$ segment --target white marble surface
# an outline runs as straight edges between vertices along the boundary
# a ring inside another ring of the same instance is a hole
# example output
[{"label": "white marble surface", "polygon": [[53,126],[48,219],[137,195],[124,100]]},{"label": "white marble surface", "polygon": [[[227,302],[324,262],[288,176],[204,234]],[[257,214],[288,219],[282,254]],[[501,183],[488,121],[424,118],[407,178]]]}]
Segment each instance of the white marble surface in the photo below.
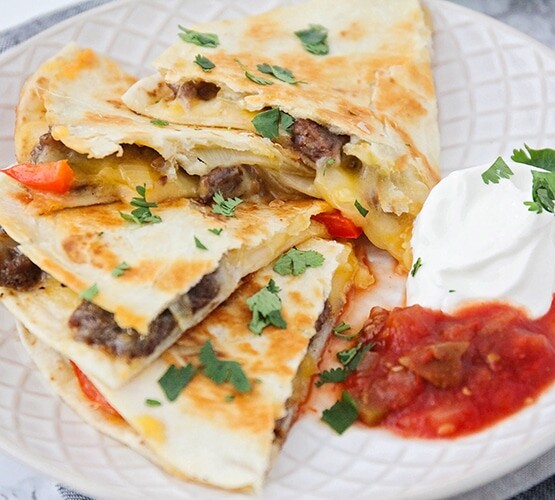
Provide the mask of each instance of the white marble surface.
[{"label": "white marble surface", "polygon": [[[555,0],[455,0],[455,2],[490,15],[524,32],[555,49]],[[18,499],[57,500],[61,498],[55,486],[55,481],[41,474],[0,451],[0,499],[13,500]],[[18,0],[9,2],[9,7],[4,9],[0,18],[0,31],[14,27],[37,16],[62,7],[76,4],[75,0]]]}]

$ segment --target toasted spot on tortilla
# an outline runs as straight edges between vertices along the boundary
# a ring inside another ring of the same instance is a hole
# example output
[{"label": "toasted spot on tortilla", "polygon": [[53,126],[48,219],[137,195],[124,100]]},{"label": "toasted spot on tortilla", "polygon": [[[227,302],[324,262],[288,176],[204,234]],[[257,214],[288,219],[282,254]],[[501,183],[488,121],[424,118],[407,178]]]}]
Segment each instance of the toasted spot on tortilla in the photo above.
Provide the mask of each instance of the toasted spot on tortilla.
[{"label": "toasted spot on tortilla", "polygon": [[83,49],[77,53],[75,58],[71,60],[65,60],[60,68],[60,77],[70,79],[75,79],[79,74],[81,72],[85,70],[94,68],[98,63],[98,58],[93,50],[89,49]]},{"label": "toasted spot on tortilla", "polygon": [[[158,277],[154,285],[159,289],[166,292],[175,293],[182,291],[187,284],[196,284],[203,276],[216,268],[217,263],[210,259],[205,260],[178,260],[174,262],[163,271]],[[161,267],[163,262],[157,264]]]}]

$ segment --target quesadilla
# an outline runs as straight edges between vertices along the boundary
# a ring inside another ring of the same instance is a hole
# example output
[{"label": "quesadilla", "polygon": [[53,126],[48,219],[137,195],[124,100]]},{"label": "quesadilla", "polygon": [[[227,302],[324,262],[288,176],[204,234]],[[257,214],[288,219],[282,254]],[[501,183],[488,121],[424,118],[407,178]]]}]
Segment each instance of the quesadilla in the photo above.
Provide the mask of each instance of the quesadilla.
[{"label": "quesadilla", "polygon": [[[101,409],[81,396],[68,358],[48,349],[26,332],[23,339],[39,368],[66,402],[95,427],[134,447],[141,442],[140,451],[171,473],[180,477],[228,489],[259,490],[272,459],[285,438],[307,393],[323,345],[345,300],[353,267],[349,265],[350,247],[336,242],[312,238],[295,249],[321,256],[319,265],[306,268],[303,274],[282,274],[277,263],[254,274],[223,304],[201,323],[190,330],[158,360],[124,387],[113,390],[89,375],[92,383],[125,423],[125,433],[121,432],[122,421]],[[279,326],[267,326],[258,336],[249,328],[254,319],[252,297],[269,288],[271,283],[279,299],[281,315],[284,323]],[[169,373],[184,373],[192,373],[184,389],[170,392]],[[48,331],[67,327],[54,321],[42,326]],[[226,370],[234,375],[220,377]]]},{"label": "quesadilla", "polygon": [[[110,59],[71,43],[57,55],[44,63],[25,83],[17,110],[16,131],[16,155],[19,162],[36,164],[67,160],[74,172],[74,181],[64,193],[34,192],[33,206],[39,214],[72,206],[81,206],[131,199],[134,195],[135,186],[145,184],[154,202],[183,197],[198,199],[208,204],[217,191],[230,198],[232,185],[233,197],[240,196],[251,201],[268,201],[275,198],[293,199],[312,194],[311,172],[274,148],[263,138],[256,134],[219,128],[202,128],[172,124],[136,114],[123,104],[121,96],[135,80]],[[203,180],[200,176],[207,167],[232,167],[234,178],[213,175]]]},{"label": "quesadilla", "polygon": [[[324,232],[318,223],[311,223],[311,216],[328,209],[322,201],[273,202],[269,205],[241,203],[225,216],[225,199],[221,206],[208,207],[189,199],[182,199],[156,204],[138,198],[153,223],[136,223],[133,208],[123,202],[89,207],[71,208],[40,216],[28,211],[29,193],[18,183],[3,175],[0,179],[0,224],[6,232],[0,263],[1,284],[6,287],[2,300],[18,319],[28,325],[34,335],[77,362],[108,385],[117,386],[130,378],[173,343],[182,331],[197,323],[232,293],[243,277],[266,265],[289,247]],[[70,330],[60,330],[57,335],[44,337],[44,326],[52,316],[72,325]],[[35,305],[35,297],[41,287],[51,298]],[[47,274],[48,278],[41,278],[40,270]]]},{"label": "quesadilla", "polygon": [[[122,99],[128,107],[141,114],[173,123],[211,128],[228,126],[264,137],[279,154],[295,159],[299,168],[311,170],[315,195],[326,200],[362,228],[371,241],[409,266],[411,258],[409,242],[412,223],[429,191],[438,180],[439,139],[436,103],[430,61],[431,34],[418,0],[350,0],[346,2],[314,0],[305,4],[279,8],[263,14],[232,21],[214,21],[189,28],[180,26],[179,40],[156,59],[154,65],[158,73],[143,79],[129,89]],[[214,166],[206,163],[194,172],[209,176]],[[191,172],[187,164],[182,164],[184,170]]]}]

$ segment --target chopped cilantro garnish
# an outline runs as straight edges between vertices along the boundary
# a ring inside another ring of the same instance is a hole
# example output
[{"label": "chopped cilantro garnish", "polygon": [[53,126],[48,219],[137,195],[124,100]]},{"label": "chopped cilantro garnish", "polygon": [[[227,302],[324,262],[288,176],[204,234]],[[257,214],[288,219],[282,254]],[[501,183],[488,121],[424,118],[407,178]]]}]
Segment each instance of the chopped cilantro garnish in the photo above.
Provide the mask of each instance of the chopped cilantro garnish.
[{"label": "chopped cilantro garnish", "polygon": [[113,269],[111,273],[112,277],[118,277],[124,274],[124,272],[130,268],[129,264],[128,264],[124,261],[121,263]]},{"label": "chopped cilantro garnish", "polygon": [[277,79],[286,83],[293,84],[304,83],[297,80],[296,79],[291,71],[291,70],[275,65],[271,65],[264,63],[257,65],[257,69],[261,72],[265,74],[273,75]]},{"label": "chopped cilantro garnish", "polygon": [[343,321],[335,327],[333,329],[333,333],[337,334],[348,330],[351,328],[350,324],[346,323]]},{"label": "chopped cilantro garnish", "polygon": [[92,299],[98,295],[99,291],[98,287],[96,283],[95,283],[87,289],[80,293],[80,297],[85,300],[88,301],[92,301]]},{"label": "chopped cilantro garnish", "polygon": [[180,31],[179,36],[183,41],[197,45],[205,47],[216,48],[219,44],[219,39],[217,34],[209,33],[203,33],[188,29],[178,24]]},{"label": "chopped cilantro garnish", "polygon": [[287,275],[291,274],[295,276],[299,275],[305,272],[308,267],[320,267],[324,262],[324,258],[322,254],[313,250],[302,251],[294,247],[278,258],[273,268],[274,271],[281,275]]},{"label": "chopped cilantro garnish", "polygon": [[145,402],[146,405],[150,407],[156,407],[161,406],[161,402],[155,399],[146,399]]},{"label": "chopped cilantro garnish", "polygon": [[324,370],[319,376],[319,380],[314,384],[319,387],[326,383],[337,383],[346,380],[348,376],[352,374],[356,369],[367,352],[374,347],[375,343],[369,343],[365,345],[361,341],[354,348],[342,351],[336,354],[343,366],[342,368],[334,368],[330,370]]},{"label": "chopped cilantro garnish", "polygon": [[525,149],[513,150],[512,160],[518,163],[526,164],[540,169],[544,171],[532,170],[533,181],[532,186],[532,197],[533,201],[525,202],[529,210],[538,213],[545,211],[553,213],[555,206],[555,150],[551,149],[544,149],[538,150],[530,148],[525,143]]},{"label": "chopped cilantro garnish", "polygon": [[238,392],[243,393],[247,392],[251,390],[251,386],[250,382],[243,371],[239,363],[235,361],[223,360],[218,359],[211,343],[208,339],[200,350],[199,358],[203,368],[203,374],[214,382],[219,385],[228,382],[232,384]]},{"label": "chopped cilantro garnish", "polygon": [[342,333],[344,332],[351,329],[351,325],[346,323],[342,321],[341,323],[332,329],[332,333],[337,337],[347,340],[352,340],[357,337],[360,333],[350,334],[352,335],[344,334]]},{"label": "chopped cilantro garnish", "polygon": [[261,335],[264,328],[271,325],[281,329],[285,329],[287,325],[281,313],[282,303],[278,294],[280,290],[275,284],[274,280],[270,280],[267,286],[258,291],[246,300],[247,305],[252,312],[252,318],[248,327],[254,334]]},{"label": "chopped cilantro garnish", "polygon": [[537,213],[541,213],[544,210],[553,214],[555,206],[555,172],[545,171],[545,172],[534,170],[532,172],[533,181],[532,184],[532,202],[525,202],[524,204],[529,207],[529,210]]},{"label": "chopped cilantro garnish", "polygon": [[199,249],[203,250],[207,250],[207,248],[195,235],[194,239],[195,243],[195,246]]},{"label": "chopped cilantro garnish", "polygon": [[342,394],[341,399],[334,404],[331,408],[324,410],[321,419],[339,434],[341,434],[355,422],[358,417],[358,409],[356,403],[347,391],[343,391]]},{"label": "chopped cilantro garnish", "polygon": [[148,202],[146,199],[146,183],[141,186],[136,186],[136,190],[140,197],[136,197],[132,198],[131,205],[137,208],[130,213],[132,214],[127,214],[120,211],[120,214],[126,221],[138,224],[157,223],[161,222],[162,220],[158,215],[153,215],[150,209],[158,206],[158,204],[153,202]]},{"label": "chopped cilantro garnish", "polygon": [[516,162],[530,165],[551,172],[555,171],[555,150],[549,148],[545,149],[536,150],[529,147],[525,144],[526,151],[522,150],[514,149],[511,159]]},{"label": "chopped cilantro garnish", "polygon": [[224,399],[225,399],[226,402],[231,402],[235,399],[235,395],[231,394],[227,394],[229,395],[226,395]]},{"label": "chopped cilantro garnish", "polygon": [[214,234],[219,236],[222,233],[223,229],[224,228],[212,228],[208,229],[208,231]]},{"label": "chopped cilantro garnish", "polygon": [[196,373],[196,369],[190,362],[187,366],[177,367],[172,364],[158,381],[159,384],[169,400],[172,401],[176,400],[179,395],[192,379]]},{"label": "chopped cilantro garnish", "polygon": [[366,217],[369,211],[363,206],[362,206],[358,200],[355,200],[354,205],[355,207],[361,215],[362,217]]},{"label": "chopped cilantro garnish", "polygon": [[276,108],[272,108],[261,112],[254,117],[252,121],[254,127],[260,135],[271,140],[276,139],[279,135],[279,128],[287,132],[294,122],[294,120],[292,116]]},{"label": "chopped cilantro garnish", "polygon": [[197,54],[194,61],[197,65],[201,67],[204,72],[210,72],[214,67],[215,69],[215,64],[206,57],[200,54]]},{"label": "chopped cilantro garnish", "polygon": [[224,198],[222,194],[219,191],[214,194],[213,199],[212,209],[213,213],[223,215],[229,217],[235,217],[235,210],[243,201],[242,199],[237,197],[233,198]]},{"label": "chopped cilantro garnish", "polygon": [[453,293],[457,291],[454,289],[449,289],[448,292],[451,293]]},{"label": "chopped cilantro garnish", "polygon": [[327,55],[329,52],[329,48],[327,39],[328,35],[328,30],[321,25],[311,24],[308,29],[304,30],[296,31],[295,34],[301,41],[305,50],[315,55]]},{"label": "chopped cilantro garnish", "polygon": [[154,119],[150,120],[151,125],[152,124],[159,127],[164,127],[168,126],[170,122],[166,120],[157,119]]},{"label": "chopped cilantro garnish", "polygon": [[245,77],[257,84],[260,85],[273,85],[274,82],[265,78],[259,77],[255,75],[248,71],[248,68],[244,65],[238,59],[234,59],[244,72],[245,76]]},{"label": "chopped cilantro garnish", "polygon": [[505,161],[499,156],[496,161],[484,172],[481,175],[482,179],[485,184],[489,184],[490,182],[495,184],[499,183],[500,179],[503,178],[508,179],[513,173]]},{"label": "chopped cilantro garnish", "polygon": [[422,264],[421,258],[419,256],[418,258],[414,264],[410,272],[411,276],[414,277],[419,269],[421,268]]}]

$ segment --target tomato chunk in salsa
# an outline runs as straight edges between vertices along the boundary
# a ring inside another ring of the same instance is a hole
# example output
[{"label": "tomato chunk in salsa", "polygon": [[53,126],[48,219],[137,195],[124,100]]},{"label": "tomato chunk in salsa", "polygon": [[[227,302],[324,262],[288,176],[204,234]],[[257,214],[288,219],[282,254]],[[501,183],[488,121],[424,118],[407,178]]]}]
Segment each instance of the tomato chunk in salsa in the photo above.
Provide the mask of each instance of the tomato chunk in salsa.
[{"label": "tomato chunk in salsa", "polygon": [[494,423],[533,402],[555,378],[555,300],[549,312],[537,320],[530,320],[522,310],[503,304],[492,303],[467,307],[453,316],[416,306],[386,310],[374,307],[362,331],[360,341],[376,343],[354,373],[344,382],[345,388],[358,403],[360,420],[369,425],[381,425],[405,436],[430,438],[454,437],[474,432]]}]

